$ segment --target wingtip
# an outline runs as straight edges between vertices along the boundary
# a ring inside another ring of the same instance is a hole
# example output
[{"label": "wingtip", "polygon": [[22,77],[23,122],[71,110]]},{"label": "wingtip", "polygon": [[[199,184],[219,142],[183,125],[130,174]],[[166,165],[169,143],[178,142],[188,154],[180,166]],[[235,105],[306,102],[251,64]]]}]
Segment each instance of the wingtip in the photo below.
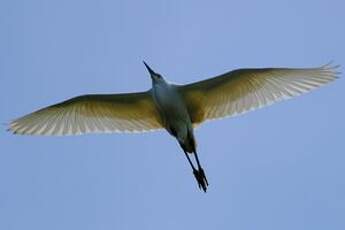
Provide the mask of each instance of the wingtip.
[{"label": "wingtip", "polygon": [[333,79],[337,79],[342,78],[339,76],[343,73],[338,69],[342,66],[339,64],[334,64],[334,61],[333,60],[329,61],[329,62],[325,64],[320,67],[323,71],[327,71],[328,72],[332,75]]},{"label": "wingtip", "polygon": [[322,69],[329,70],[334,70],[339,68],[342,66],[339,64],[333,64],[336,63],[332,60],[327,63],[321,66]]},{"label": "wingtip", "polygon": [[2,124],[1,122],[1,125],[7,127],[6,129],[5,127],[6,132],[11,132],[12,131],[11,128],[11,123],[7,123],[3,122]]},{"label": "wingtip", "polygon": [[332,60],[328,61],[327,63],[322,65],[321,68],[325,68],[331,66],[333,66],[331,65],[335,62]]},{"label": "wingtip", "polygon": [[18,132],[10,127],[9,126],[6,130],[6,132],[10,133],[11,134],[15,134],[13,135],[18,134]]}]

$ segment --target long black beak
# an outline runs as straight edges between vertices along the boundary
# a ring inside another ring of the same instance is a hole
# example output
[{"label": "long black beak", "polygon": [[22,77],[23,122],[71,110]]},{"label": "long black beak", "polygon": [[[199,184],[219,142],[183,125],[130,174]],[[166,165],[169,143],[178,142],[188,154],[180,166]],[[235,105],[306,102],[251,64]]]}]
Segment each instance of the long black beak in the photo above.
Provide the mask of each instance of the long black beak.
[{"label": "long black beak", "polygon": [[155,75],[156,73],[147,65],[145,61],[143,61],[143,62],[150,74],[151,75]]}]

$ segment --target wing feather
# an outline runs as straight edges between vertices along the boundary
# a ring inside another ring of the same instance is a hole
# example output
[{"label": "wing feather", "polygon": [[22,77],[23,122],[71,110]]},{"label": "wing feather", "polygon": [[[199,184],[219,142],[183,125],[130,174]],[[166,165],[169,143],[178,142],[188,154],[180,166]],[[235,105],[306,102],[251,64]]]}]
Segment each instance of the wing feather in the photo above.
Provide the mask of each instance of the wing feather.
[{"label": "wing feather", "polygon": [[238,69],[213,78],[178,87],[185,100],[194,125],[196,125],[206,120],[214,119],[242,114],[249,111],[270,105],[276,102],[294,97],[303,94],[320,87],[336,79],[340,73],[336,71],[339,66],[333,66],[329,64],[315,68],[274,68],[252,69]]},{"label": "wing feather", "polygon": [[124,94],[102,95],[85,95],[73,98],[65,101],[39,110],[12,121],[9,126],[9,130],[16,134],[31,135],[75,135],[87,133],[124,132],[137,132],[153,130],[162,128],[160,117],[153,102],[150,91],[145,92]]}]

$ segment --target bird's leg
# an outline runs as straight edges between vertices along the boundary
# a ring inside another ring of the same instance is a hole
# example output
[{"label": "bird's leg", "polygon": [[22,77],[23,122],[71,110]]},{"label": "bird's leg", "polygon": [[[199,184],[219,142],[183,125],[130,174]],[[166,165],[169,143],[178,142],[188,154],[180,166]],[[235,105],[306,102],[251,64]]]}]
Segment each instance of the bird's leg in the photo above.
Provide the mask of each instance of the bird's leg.
[{"label": "bird's leg", "polygon": [[201,185],[202,186],[200,182],[201,180],[200,174],[199,173],[194,166],[187,152],[185,150],[184,152],[186,157],[189,163],[192,168],[194,177],[195,177],[198,183],[199,188],[201,189]]},{"label": "bird's leg", "polygon": [[196,151],[194,151],[195,158],[198,166],[198,170],[200,178],[202,182],[201,184],[204,191],[205,193],[208,185],[209,185],[204,171],[202,167],[201,166],[198,156]]}]

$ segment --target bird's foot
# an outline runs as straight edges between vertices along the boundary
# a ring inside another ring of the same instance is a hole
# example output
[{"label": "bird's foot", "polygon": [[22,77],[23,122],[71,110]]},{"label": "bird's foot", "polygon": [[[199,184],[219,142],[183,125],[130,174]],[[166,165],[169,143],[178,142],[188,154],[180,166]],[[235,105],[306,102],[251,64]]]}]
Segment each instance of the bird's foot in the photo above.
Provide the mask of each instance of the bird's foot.
[{"label": "bird's foot", "polygon": [[203,169],[202,168],[198,168],[200,169],[198,170],[201,177],[205,183],[207,187],[209,185],[208,182],[208,181],[205,174]]},{"label": "bird's foot", "polygon": [[201,189],[205,192],[206,192],[208,184],[208,182],[203,169],[201,168],[198,169],[200,170],[193,170],[193,173],[197,181],[199,188],[200,189]]}]

